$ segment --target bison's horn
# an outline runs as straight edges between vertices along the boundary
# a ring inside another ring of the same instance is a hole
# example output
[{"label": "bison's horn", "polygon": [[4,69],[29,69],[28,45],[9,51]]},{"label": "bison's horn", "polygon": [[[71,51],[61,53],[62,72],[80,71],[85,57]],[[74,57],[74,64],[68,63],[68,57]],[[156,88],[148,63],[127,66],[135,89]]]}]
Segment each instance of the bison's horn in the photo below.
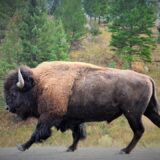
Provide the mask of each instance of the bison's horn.
[{"label": "bison's horn", "polygon": [[18,88],[22,89],[24,86],[24,80],[21,72],[19,68],[18,70],[18,80],[17,84],[16,84]]}]

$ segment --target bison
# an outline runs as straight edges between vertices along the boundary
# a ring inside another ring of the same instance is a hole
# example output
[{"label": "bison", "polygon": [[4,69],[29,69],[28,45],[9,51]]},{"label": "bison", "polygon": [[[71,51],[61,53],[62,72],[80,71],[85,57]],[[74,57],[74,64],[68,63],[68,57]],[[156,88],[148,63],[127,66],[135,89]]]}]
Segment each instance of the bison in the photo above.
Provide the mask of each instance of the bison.
[{"label": "bison", "polygon": [[121,153],[130,153],[133,148],[134,148],[144,132],[144,128],[142,122],[142,115],[144,115],[150,119],[156,126],[160,127],[159,105],[156,94],[155,84],[151,77],[129,70],[123,70],[100,67],[91,64],[76,62],[64,62],[59,61],[55,62],[43,62],[35,68],[30,68],[26,66],[22,66],[18,69],[11,72],[6,79],[4,83],[4,92],[7,108],[10,112],[14,113],[25,120],[29,117],[35,117],[39,120],[35,130],[29,140],[25,143],[18,146],[19,150],[24,151],[30,147],[33,143],[40,142],[51,136],[51,128],[54,127],[63,132],[70,128],[73,136],[73,144],[68,149],[68,151],[73,151],[76,149],[78,142],[86,137],[85,122],[105,121],[110,122],[122,115],[126,117],[134,135],[131,141],[127,147],[121,150]]}]

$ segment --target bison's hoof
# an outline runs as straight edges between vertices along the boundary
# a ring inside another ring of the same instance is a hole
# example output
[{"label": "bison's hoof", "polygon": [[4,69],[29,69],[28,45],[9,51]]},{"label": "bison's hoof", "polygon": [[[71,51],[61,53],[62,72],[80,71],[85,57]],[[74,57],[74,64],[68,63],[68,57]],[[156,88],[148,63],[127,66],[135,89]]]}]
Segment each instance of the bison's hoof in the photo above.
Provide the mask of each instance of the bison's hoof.
[{"label": "bison's hoof", "polygon": [[119,154],[127,154],[122,150],[120,150]]},{"label": "bison's hoof", "polygon": [[18,150],[21,151],[25,151],[26,149],[21,145],[17,145]]},{"label": "bison's hoof", "polygon": [[129,154],[129,151],[128,153],[126,149],[122,149],[119,153],[120,154]]},{"label": "bison's hoof", "polygon": [[77,149],[76,148],[70,147],[65,151],[69,152],[73,152]]}]

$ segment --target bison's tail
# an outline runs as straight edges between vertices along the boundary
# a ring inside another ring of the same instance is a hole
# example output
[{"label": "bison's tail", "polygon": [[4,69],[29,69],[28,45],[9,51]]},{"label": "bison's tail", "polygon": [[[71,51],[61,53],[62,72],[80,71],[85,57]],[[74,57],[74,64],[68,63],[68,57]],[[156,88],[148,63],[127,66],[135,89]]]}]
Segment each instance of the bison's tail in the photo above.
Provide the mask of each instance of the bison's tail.
[{"label": "bison's tail", "polygon": [[158,99],[156,94],[156,90],[154,81],[151,79],[153,89],[152,93],[153,91],[152,96],[150,101],[152,108],[153,106],[153,110],[154,108],[156,112],[159,113],[160,113],[160,104],[158,103]]},{"label": "bison's tail", "polygon": [[144,114],[146,116],[156,125],[159,127],[160,127],[160,103],[159,105],[158,100],[157,98],[155,84],[153,80],[151,78],[152,86],[152,97],[151,95],[150,101]]}]

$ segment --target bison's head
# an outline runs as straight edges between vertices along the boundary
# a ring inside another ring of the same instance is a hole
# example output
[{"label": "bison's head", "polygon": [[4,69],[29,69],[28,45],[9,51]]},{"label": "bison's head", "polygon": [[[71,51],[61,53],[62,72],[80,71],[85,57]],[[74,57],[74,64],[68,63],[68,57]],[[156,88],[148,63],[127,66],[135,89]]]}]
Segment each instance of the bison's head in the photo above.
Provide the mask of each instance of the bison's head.
[{"label": "bison's head", "polygon": [[6,79],[4,85],[4,93],[6,104],[6,109],[13,113],[17,114],[17,115],[23,119],[25,119],[32,116],[36,116],[37,114],[36,93],[35,95],[35,84],[32,71],[31,69],[25,66],[23,66],[17,70],[10,73]]}]

